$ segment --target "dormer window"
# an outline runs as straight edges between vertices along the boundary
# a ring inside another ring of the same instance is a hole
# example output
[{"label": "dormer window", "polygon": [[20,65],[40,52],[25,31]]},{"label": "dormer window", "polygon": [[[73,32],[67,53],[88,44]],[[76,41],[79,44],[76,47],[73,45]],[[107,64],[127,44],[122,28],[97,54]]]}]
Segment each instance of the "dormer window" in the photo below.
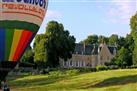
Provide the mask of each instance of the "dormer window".
[{"label": "dormer window", "polygon": [[116,48],[114,48],[113,53],[115,56],[116,54]]}]

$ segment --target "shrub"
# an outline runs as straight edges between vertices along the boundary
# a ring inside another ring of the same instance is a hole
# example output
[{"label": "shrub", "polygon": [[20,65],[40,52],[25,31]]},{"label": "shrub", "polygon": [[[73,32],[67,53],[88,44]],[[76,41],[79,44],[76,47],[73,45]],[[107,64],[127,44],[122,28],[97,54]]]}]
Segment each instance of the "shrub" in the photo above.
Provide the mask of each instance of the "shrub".
[{"label": "shrub", "polygon": [[117,69],[118,69],[120,68],[116,65],[110,65],[112,66],[108,66],[110,70]]},{"label": "shrub", "polygon": [[97,72],[98,71],[108,70],[108,67],[103,65],[102,67],[102,65],[98,65],[96,68]]},{"label": "shrub", "polygon": [[128,68],[132,69],[137,68],[137,65],[133,65]]},{"label": "shrub", "polygon": [[80,71],[78,69],[74,69],[72,70],[67,70],[66,73],[67,76],[77,75]]},{"label": "shrub", "polygon": [[46,69],[42,69],[41,71],[40,69],[40,74],[48,74],[49,72],[50,71]]},{"label": "shrub", "polygon": [[52,71],[50,72],[49,73],[49,77],[58,77],[63,76],[63,73],[60,71]]},{"label": "shrub", "polygon": [[96,68],[84,67],[82,68],[78,68],[80,72],[83,72],[81,73],[86,72],[95,72],[96,70]]}]

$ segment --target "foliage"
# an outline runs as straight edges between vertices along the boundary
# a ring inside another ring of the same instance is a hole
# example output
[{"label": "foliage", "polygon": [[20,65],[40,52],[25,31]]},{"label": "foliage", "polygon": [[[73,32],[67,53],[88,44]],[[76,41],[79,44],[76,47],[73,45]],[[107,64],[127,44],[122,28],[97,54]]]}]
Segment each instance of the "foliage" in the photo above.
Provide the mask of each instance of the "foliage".
[{"label": "foliage", "polygon": [[126,42],[124,37],[120,37],[118,40],[118,42],[117,46],[118,50],[122,48],[120,47],[123,47],[124,46]]},{"label": "foliage", "polygon": [[61,71],[53,71],[49,72],[49,73],[48,77],[52,77],[56,78],[64,75],[63,74]]},{"label": "foliage", "polygon": [[133,55],[132,58],[133,56],[133,61],[134,65],[137,65],[137,13],[133,16],[132,17],[130,20],[130,24],[131,32],[132,38],[133,36],[135,46],[134,47]]},{"label": "foliage", "polygon": [[104,43],[104,41],[107,45],[109,41],[109,38],[105,36],[101,35],[98,37],[98,43]]},{"label": "foliage", "polygon": [[73,35],[72,37],[69,33],[69,31],[65,30],[64,29],[63,24],[59,23],[55,21],[50,21],[47,26],[46,29],[46,30],[45,34],[41,34],[36,36],[34,44],[34,49],[35,53],[34,56],[34,60],[39,66],[40,67],[55,67],[59,66],[59,58],[61,58],[65,60],[70,59],[72,56],[72,52],[74,51],[75,45],[75,39]]},{"label": "foliage", "polygon": [[133,59],[133,64],[136,65],[137,65],[137,47],[135,47],[133,53],[132,57]]},{"label": "foliage", "polygon": [[75,47],[75,39],[73,35],[72,37],[69,33],[69,31],[65,30],[64,29],[63,25],[55,21],[51,21],[50,23],[49,21],[47,28],[46,27],[46,32],[45,34],[47,38],[46,48],[47,56],[47,65],[50,67],[55,67],[59,66],[59,58],[61,58],[65,60],[66,62],[66,60],[71,58]]},{"label": "foliage", "polygon": [[104,65],[98,65],[97,67],[96,65],[96,70],[99,71],[108,70],[108,67]]},{"label": "foliage", "polygon": [[129,53],[128,49],[127,49],[123,47],[118,51],[116,58],[115,57],[115,62],[118,66],[123,68],[124,67],[133,65],[132,64],[132,59],[131,61]]},{"label": "foliage", "polygon": [[45,67],[45,64],[47,60],[46,59],[46,41],[47,43],[46,36],[44,34],[40,34],[35,37],[34,46],[33,45],[34,49],[34,61],[37,65],[40,69],[41,68]]},{"label": "foliage", "polygon": [[90,72],[96,72],[96,68],[86,67],[83,67],[79,68],[75,68],[78,69],[81,73]]},{"label": "foliage", "polygon": [[114,34],[112,34],[109,38],[109,45],[116,45],[118,42],[118,35]]},{"label": "foliage", "polygon": [[133,56],[132,58],[133,54],[134,46],[135,46],[133,38],[131,35],[132,34],[128,34],[124,39],[124,37],[120,37],[117,42],[117,53],[115,57],[111,60],[112,61],[106,64],[108,66],[114,66],[115,68],[116,65],[123,68],[124,67],[133,65],[133,59],[132,61]]},{"label": "foliage", "polygon": [[32,63],[33,65],[34,61],[34,57],[33,59],[34,54],[32,49],[31,46],[28,46],[28,47],[23,55],[21,59],[21,62],[26,63]]},{"label": "foliage", "polygon": [[90,35],[83,41],[82,42],[82,43],[89,44],[97,44],[98,42],[98,36],[96,35]]},{"label": "foliage", "polygon": [[77,75],[80,71],[77,69],[71,69],[73,70],[68,70],[66,71],[66,75],[70,76]]}]

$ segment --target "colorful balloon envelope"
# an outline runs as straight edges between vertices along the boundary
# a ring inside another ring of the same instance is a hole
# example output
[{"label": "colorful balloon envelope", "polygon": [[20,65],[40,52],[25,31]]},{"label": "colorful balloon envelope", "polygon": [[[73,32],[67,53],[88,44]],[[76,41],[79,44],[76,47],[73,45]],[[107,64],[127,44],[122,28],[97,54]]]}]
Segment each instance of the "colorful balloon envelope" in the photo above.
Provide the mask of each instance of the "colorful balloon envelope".
[{"label": "colorful balloon envelope", "polygon": [[2,79],[2,75],[7,75],[8,72],[14,68],[17,63],[20,59],[28,45],[29,45],[39,29],[40,26],[45,16],[47,9],[48,4],[48,0],[1,0],[0,3],[0,80]]}]

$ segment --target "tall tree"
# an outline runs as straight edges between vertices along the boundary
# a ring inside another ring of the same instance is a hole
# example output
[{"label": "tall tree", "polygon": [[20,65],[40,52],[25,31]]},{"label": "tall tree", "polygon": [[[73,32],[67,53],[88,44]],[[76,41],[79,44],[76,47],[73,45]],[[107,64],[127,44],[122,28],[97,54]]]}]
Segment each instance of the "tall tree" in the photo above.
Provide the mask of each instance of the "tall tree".
[{"label": "tall tree", "polygon": [[46,66],[46,64],[45,64],[47,60],[46,59],[46,41],[47,43],[46,39],[47,39],[45,35],[46,34],[38,34],[40,35],[36,35],[33,47],[34,47],[34,61],[37,65],[37,66],[42,68]]},{"label": "tall tree", "polygon": [[126,41],[124,37],[120,37],[118,40],[117,47],[119,51],[123,46],[125,46]]},{"label": "tall tree", "polygon": [[134,40],[134,45],[135,43],[133,54],[133,61],[134,65],[137,65],[137,13],[133,16],[132,17],[130,20],[130,22],[131,34]]},{"label": "tall tree", "polygon": [[115,59],[115,63],[120,67],[131,66],[132,64],[132,62],[129,56],[129,52],[126,48],[122,47],[118,52],[116,58]]},{"label": "tall tree", "polygon": [[21,59],[21,62],[26,63],[34,63],[34,57],[33,59],[34,54],[32,49],[31,46],[28,46],[28,47],[25,52]]},{"label": "tall tree", "polygon": [[69,33],[69,31],[65,30],[64,29],[63,24],[61,24],[55,21],[50,21],[52,22],[49,22],[47,27],[46,28],[46,32],[45,34],[47,37],[48,38],[46,46],[47,52],[47,54],[48,66],[55,67],[59,65],[59,58],[61,58],[65,60],[66,60],[72,57],[72,52],[74,51],[75,45],[75,39],[73,35],[72,37]]},{"label": "tall tree", "polygon": [[55,21],[50,21],[47,26],[46,29],[46,30],[45,34],[37,35],[35,39],[34,46],[34,52],[35,50],[34,58],[35,62],[40,63],[40,65],[44,65],[45,68],[45,66],[48,67],[55,67],[59,66],[59,59],[61,58],[65,60],[66,60],[72,57],[72,52],[74,51],[75,45],[75,39],[73,35],[72,37],[69,33],[69,31],[65,30],[64,29],[63,24],[61,24]]},{"label": "tall tree", "polygon": [[124,47],[126,48],[131,52],[133,52],[135,44],[134,45],[134,40],[131,34],[127,34],[126,39],[125,37],[125,42]]},{"label": "tall tree", "polygon": [[98,42],[100,43],[104,43],[104,41],[107,45],[108,43],[109,38],[102,35],[101,34],[98,38]]},{"label": "tall tree", "polygon": [[90,35],[83,41],[82,42],[82,43],[91,44],[97,44],[98,42],[98,36],[96,35]]},{"label": "tall tree", "polygon": [[109,38],[109,45],[114,45],[118,43],[118,35],[114,34],[112,34]]}]

